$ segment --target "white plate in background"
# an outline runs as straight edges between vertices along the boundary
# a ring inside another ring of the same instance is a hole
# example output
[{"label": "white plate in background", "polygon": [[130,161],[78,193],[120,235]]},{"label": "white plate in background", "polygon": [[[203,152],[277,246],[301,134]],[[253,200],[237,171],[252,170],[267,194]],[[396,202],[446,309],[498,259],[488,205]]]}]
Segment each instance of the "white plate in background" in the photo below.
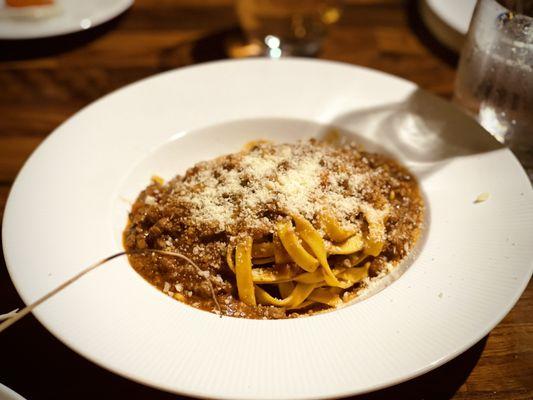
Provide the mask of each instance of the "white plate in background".
[{"label": "white plate in background", "polygon": [[23,397],[18,394],[8,387],[0,383],[0,400],[25,400]]},{"label": "white plate in background", "polygon": [[57,14],[45,18],[37,19],[33,19],[9,16],[12,14],[13,7],[7,7],[4,0],[0,0],[0,39],[28,39],[41,38],[77,32],[97,26],[114,18],[125,11],[133,4],[133,0],[56,0],[57,10]]},{"label": "white plate in background", "polygon": [[[418,256],[399,279],[379,293],[363,301],[332,312],[299,319],[270,321],[222,318],[175,301],[146,283],[123,258],[94,271],[35,310],[38,320],[66,345],[99,365],[128,378],[171,392],[210,398],[297,399],[329,398],[368,392],[404,381],[433,369],[460,354],[485,336],[510,311],[529,281],[533,267],[533,194],[530,182],[514,156],[472,120],[445,101],[428,94],[409,82],[374,70],[337,63],[302,59],[254,59],[209,63],[167,72],[125,87],[89,105],[56,129],[30,157],[13,185],[4,213],[3,246],[9,273],[23,301],[30,303],[86,266],[121,249],[121,234],[131,202],[154,173],[169,178],[199,161],[238,150],[244,143],[260,137],[285,142],[320,135],[331,126],[340,127],[366,146],[392,153],[417,175],[427,203],[428,222]],[[487,201],[474,205],[474,199],[484,192],[491,194]]]},{"label": "white plate in background", "polygon": [[425,24],[438,40],[448,47],[458,52],[460,51],[468,30],[471,18],[476,4],[476,0],[421,0],[419,3],[420,14]]}]

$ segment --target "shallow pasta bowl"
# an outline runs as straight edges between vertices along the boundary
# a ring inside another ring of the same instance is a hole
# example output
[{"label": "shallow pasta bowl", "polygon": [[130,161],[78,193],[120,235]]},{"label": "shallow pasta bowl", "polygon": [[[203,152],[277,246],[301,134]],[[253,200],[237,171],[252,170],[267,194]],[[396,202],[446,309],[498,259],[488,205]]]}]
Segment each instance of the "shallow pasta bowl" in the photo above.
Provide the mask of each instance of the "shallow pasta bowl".
[{"label": "shallow pasta bowl", "polygon": [[[322,135],[333,127],[372,150],[387,152],[408,166],[418,177],[428,207],[425,229],[416,254],[405,267],[403,275],[373,296],[338,310],[305,318],[274,321],[222,318],[175,301],[149,285],[122,258],[97,269],[38,308],[34,314],[59,340],[94,362],[124,376],[164,390],[201,397],[236,398],[325,398],[361,393],[392,385],[426,372],[457,356],[489,332],[514,305],[532,275],[533,193],[525,173],[509,151],[499,147],[485,131],[446,102],[421,91],[411,83],[376,71],[330,62],[292,59],[276,61],[260,59],[211,63],[164,73],[119,90],[92,104],[64,123],[37,149],[20,172],[7,202],[3,227],[4,252],[11,277],[25,303],[31,302],[91,263],[122,249],[121,238],[130,204],[155,173],[167,179],[202,160],[239,150],[245,142],[261,138],[283,143]],[[485,202],[474,202],[482,192],[489,195]]]}]

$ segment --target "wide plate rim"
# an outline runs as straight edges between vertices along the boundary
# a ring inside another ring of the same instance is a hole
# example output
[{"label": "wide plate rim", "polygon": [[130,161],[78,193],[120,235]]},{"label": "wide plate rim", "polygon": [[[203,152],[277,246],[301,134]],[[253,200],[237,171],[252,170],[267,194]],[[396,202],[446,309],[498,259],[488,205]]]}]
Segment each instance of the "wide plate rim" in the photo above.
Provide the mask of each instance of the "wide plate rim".
[{"label": "wide plate rim", "polygon": [[[431,370],[454,358],[477,342],[483,337],[501,321],[518,300],[529,281],[525,280],[522,284],[516,287],[515,296],[508,301],[509,306],[494,316],[492,323],[487,324],[484,331],[452,353],[421,369],[407,373],[403,376],[399,376],[396,381],[390,381],[370,387],[363,391],[348,391],[328,394],[328,396],[346,396],[358,393],[364,393],[393,385],[418,376]],[[216,64],[224,65],[242,61],[217,61],[165,72],[133,83],[115,91],[88,105],[64,122],[43,141],[24,165],[12,186],[18,185],[19,177],[32,161],[34,155],[38,153],[43,146],[47,146],[55,132],[92,107],[96,107],[110,97],[128,90],[137,85],[142,85],[152,80],[158,79],[162,76],[172,74],[178,74],[185,70],[210,67]],[[35,316],[51,333],[72,349],[98,365],[135,381],[172,392],[199,397],[211,397],[214,393],[208,392],[179,390],[164,386],[160,386],[142,379],[125,371],[113,369],[84,351],[72,345],[68,339],[62,336],[60,332],[41,318],[37,309]],[[347,64],[328,61],[311,61],[294,59],[285,61],[275,61],[288,63],[295,62],[329,64],[346,68],[352,68],[367,72],[380,74],[385,77],[401,81],[416,89],[414,84],[403,79],[392,76],[382,72],[362,67],[357,67]],[[11,277],[14,266],[9,258],[10,251],[6,246],[7,226],[3,223],[3,245],[7,268]],[[10,193],[5,210],[4,223],[10,212],[13,201]],[[12,281],[24,301],[28,300],[18,282]],[[525,172],[521,170],[523,186],[530,185]],[[305,398],[325,398],[324,394],[314,397],[306,395]],[[530,262],[529,279],[533,270],[533,263]],[[257,62],[262,63],[262,60],[251,60],[246,62],[252,63]],[[218,396],[222,398],[234,398],[234,396]],[[507,155],[511,156],[510,152],[506,149]],[[515,163],[519,165],[512,155]]]}]

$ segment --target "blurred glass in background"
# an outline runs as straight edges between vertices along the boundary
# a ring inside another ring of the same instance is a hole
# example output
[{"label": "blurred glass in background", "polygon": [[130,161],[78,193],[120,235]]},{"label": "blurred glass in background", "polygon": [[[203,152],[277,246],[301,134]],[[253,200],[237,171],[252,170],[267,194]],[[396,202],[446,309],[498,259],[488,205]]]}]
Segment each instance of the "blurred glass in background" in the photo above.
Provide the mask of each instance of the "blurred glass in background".
[{"label": "blurred glass in background", "polygon": [[526,168],[531,180],[533,177],[533,0],[498,1],[494,0],[478,0],[470,26],[466,42],[463,48],[457,74],[454,97],[454,101],[478,119],[479,123],[502,143],[508,145]]},{"label": "blurred glass in background", "polygon": [[288,55],[301,56],[311,56],[317,54],[328,31],[329,26],[337,22],[341,14],[340,0],[237,0],[236,4],[239,20],[242,28],[256,54],[274,58]]}]

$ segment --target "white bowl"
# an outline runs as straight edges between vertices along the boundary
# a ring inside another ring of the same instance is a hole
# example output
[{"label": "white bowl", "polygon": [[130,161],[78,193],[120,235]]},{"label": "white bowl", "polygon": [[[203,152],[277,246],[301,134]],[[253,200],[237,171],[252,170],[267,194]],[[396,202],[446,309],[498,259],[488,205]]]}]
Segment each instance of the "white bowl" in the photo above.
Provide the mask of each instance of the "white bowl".
[{"label": "white bowl", "polygon": [[[154,173],[169,178],[201,160],[237,150],[250,139],[265,138],[283,142],[320,135],[329,126],[339,126],[369,147],[394,154],[418,176],[427,204],[428,223],[418,255],[400,279],[368,299],[336,311],[306,318],[271,321],[222,318],[177,302],[147,284],[123,258],[94,271],[34,311],[38,320],[65,344],[97,364],[126,377],[168,391],[202,397],[272,399],[304,399],[334,397],[371,391],[406,380],[435,368],[467,349],[490,331],[514,305],[532,275],[533,195],[530,182],[511,152],[497,145],[487,132],[448,103],[421,90],[413,84],[379,72],[337,63],[301,59],[271,60],[259,59],[211,63],[164,73],[129,86],[99,100],[65,122],[35,151],[19,174],[8,199],[3,226],[4,252],[10,274],[24,302],[31,302],[94,261],[121,250],[121,234],[130,204]],[[490,193],[488,201],[473,204],[479,193]]]}]

